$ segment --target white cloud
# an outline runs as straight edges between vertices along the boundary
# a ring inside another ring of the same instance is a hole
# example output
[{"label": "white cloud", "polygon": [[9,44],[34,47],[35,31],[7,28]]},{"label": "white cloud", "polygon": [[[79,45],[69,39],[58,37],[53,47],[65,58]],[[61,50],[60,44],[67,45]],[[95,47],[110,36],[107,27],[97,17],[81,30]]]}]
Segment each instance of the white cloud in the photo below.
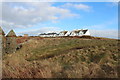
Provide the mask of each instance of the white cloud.
[{"label": "white cloud", "polygon": [[62,30],[58,27],[41,27],[40,29],[36,29],[28,31],[23,32],[19,32],[18,35],[28,34],[33,36],[34,34],[35,36],[40,34],[41,33],[45,33],[54,32],[58,32]]},{"label": "white cloud", "polygon": [[60,19],[65,18],[74,17],[78,15],[73,13],[68,9],[67,9],[56,7],[52,5],[54,3],[50,3],[44,2],[46,3],[40,3],[28,2],[26,3],[3,3],[2,8],[2,18],[1,22],[3,23],[2,26],[5,27],[10,26],[8,27],[12,26],[16,28],[17,27],[29,27],[34,25],[40,23],[48,21],[54,22]]},{"label": "white cloud", "polygon": [[1,0],[0,2],[116,2],[120,1],[120,0]]},{"label": "white cloud", "polygon": [[116,38],[117,40],[118,36],[118,30],[90,30],[90,32],[92,36],[103,37],[112,38]]},{"label": "white cloud", "polygon": [[87,5],[83,4],[77,4],[67,3],[63,5],[60,7],[69,8],[74,8],[79,10],[90,11],[91,9],[91,7]]}]

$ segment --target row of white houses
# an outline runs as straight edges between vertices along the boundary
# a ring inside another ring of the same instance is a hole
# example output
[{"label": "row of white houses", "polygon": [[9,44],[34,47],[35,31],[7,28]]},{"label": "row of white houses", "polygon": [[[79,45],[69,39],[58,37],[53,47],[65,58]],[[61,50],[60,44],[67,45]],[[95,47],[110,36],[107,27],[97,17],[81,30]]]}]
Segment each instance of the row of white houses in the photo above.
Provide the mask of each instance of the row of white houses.
[{"label": "row of white houses", "polygon": [[38,35],[41,37],[57,37],[70,36],[90,36],[90,33],[88,29],[77,29],[79,30],[67,31],[62,31],[58,33],[42,33]]}]

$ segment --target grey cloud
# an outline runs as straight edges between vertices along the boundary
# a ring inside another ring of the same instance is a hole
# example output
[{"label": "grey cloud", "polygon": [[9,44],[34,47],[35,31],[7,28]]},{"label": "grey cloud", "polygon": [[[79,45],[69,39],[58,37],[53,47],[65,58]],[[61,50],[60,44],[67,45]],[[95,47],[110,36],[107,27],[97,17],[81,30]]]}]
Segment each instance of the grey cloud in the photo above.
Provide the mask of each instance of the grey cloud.
[{"label": "grey cloud", "polygon": [[[70,10],[62,8],[56,7],[52,5],[54,3],[46,3],[48,2],[42,3],[36,3],[32,2],[22,3],[16,3],[12,2],[14,3],[3,3],[2,8],[2,21],[1,21],[2,23],[5,27],[9,25],[10,26],[18,27],[22,26],[21,27],[25,26],[23,27],[29,27],[29,25],[33,25],[44,22],[49,21],[55,21],[59,19],[71,17],[75,17],[77,14],[72,13]],[[6,25],[7,23],[8,25]],[[60,16],[57,16],[58,15]]]}]

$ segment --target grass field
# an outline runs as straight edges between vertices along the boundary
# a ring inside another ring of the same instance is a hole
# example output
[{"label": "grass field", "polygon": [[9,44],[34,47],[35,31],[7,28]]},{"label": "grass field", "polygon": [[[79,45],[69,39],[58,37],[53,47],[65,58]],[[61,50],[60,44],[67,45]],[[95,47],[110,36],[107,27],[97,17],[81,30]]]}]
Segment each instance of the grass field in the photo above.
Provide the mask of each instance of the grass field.
[{"label": "grass field", "polygon": [[120,75],[117,74],[117,68],[119,67],[118,63],[118,59],[120,58],[118,55],[119,48],[118,47],[118,40],[106,39],[99,39],[79,38],[40,38],[42,39],[36,38],[30,38],[28,41],[23,44],[21,49],[17,50],[17,52],[12,54],[7,54],[3,56],[3,77],[6,78],[116,78]]}]

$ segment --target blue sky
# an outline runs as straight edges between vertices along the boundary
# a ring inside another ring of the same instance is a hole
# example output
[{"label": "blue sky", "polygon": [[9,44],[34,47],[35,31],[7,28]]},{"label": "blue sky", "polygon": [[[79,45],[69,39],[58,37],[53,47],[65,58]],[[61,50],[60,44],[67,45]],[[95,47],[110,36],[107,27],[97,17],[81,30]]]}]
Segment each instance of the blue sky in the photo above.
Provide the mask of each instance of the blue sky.
[{"label": "blue sky", "polygon": [[31,2],[24,3],[26,2],[20,3],[10,2],[8,3],[3,3],[2,7],[2,26],[6,33],[11,29],[14,29],[18,36],[19,35],[24,35],[22,34],[27,33],[30,35],[38,35],[39,33],[48,32],[58,32],[62,30],[68,30],[70,31],[76,29],[85,29],[85,28],[89,29],[92,35],[95,36],[106,37],[117,38],[118,22],[118,7],[117,3],[111,2],[57,2],[53,3],[48,2],[44,3],[29,3]]},{"label": "blue sky", "polygon": [[[89,29],[118,29],[117,20],[117,16],[118,16],[117,12],[118,10],[117,5],[113,5],[113,3],[99,2],[83,2],[85,3],[81,3],[86,5],[87,5],[91,7],[91,10],[89,11],[88,12],[73,8],[70,8],[70,10],[74,13],[78,14],[79,16],[69,19],[64,19],[58,21],[60,22],[52,25],[59,26],[63,29],[66,29],[71,30],[79,27],[80,28],[88,28],[89,26]],[[67,3],[57,3],[53,5],[58,6],[60,6]],[[70,3],[73,4],[77,4],[79,5],[80,3],[76,3],[76,2],[74,3]],[[96,25],[105,25],[104,27],[102,26],[95,26]],[[96,27],[90,27],[93,26],[94,26]]]}]

